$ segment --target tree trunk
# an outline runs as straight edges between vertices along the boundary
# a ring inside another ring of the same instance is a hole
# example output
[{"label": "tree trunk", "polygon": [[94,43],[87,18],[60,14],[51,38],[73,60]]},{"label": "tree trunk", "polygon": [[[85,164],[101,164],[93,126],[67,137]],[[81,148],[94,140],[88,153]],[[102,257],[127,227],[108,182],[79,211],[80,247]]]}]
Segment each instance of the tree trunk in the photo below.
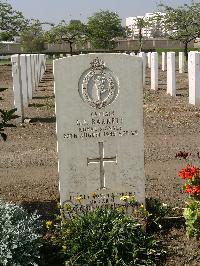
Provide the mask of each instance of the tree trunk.
[{"label": "tree trunk", "polygon": [[70,53],[71,57],[73,55],[73,51],[72,44],[74,43],[70,42],[69,41],[70,49]]},{"label": "tree trunk", "polygon": [[142,36],[143,38],[142,34],[142,30],[140,27],[139,32],[139,52],[142,52]]},{"label": "tree trunk", "polygon": [[186,61],[188,61],[188,42],[185,42],[184,45],[184,54],[186,58]]}]

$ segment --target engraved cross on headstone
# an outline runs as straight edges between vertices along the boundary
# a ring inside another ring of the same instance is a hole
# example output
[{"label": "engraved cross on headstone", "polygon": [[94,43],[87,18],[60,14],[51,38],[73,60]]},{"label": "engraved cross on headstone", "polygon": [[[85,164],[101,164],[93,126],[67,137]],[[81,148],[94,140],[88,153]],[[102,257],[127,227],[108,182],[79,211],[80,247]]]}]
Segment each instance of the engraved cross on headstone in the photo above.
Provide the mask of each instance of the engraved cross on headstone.
[{"label": "engraved cross on headstone", "polygon": [[89,165],[91,163],[99,163],[100,165],[100,189],[104,189],[106,188],[105,185],[105,174],[104,163],[107,162],[115,162],[117,165],[117,155],[113,157],[104,157],[104,147],[103,142],[99,142],[99,157],[97,158],[91,159],[87,158],[87,165]]}]

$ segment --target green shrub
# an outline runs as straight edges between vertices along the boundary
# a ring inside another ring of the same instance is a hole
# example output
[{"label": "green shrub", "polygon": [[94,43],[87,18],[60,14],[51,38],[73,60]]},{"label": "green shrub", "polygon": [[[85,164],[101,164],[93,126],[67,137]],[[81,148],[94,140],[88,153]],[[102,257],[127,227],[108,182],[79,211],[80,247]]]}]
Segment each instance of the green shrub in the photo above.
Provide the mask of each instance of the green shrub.
[{"label": "green shrub", "polygon": [[128,216],[123,209],[97,208],[96,210],[81,213],[73,214],[70,220],[65,219],[57,221],[54,223],[48,220],[47,225],[51,232],[53,243],[57,246],[59,246],[62,254],[63,254],[66,265],[156,265],[156,262],[162,253],[157,242],[154,237],[147,235],[144,228],[138,220],[132,216]]},{"label": "green shrub", "polygon": [[0,265],[19,266],[38,265],[37,262],[40,256],[39,256],[41,244],[41,238],[39,232],[41,229],[42,225],[36,212],[30,215],[21,207],[15,204],[7,203],[0,201]]},{"label": "green shrub", "polygon": [[147,227],[146,225],[147,230],[159,230],[162,228],[163,224],[163,217],[165,217],[168,213],[170,211],[170,207],[167,204],[161,203],[159,199],[153,198],[147,198],[146,201],[146,209],[148,212],[149,213],[147,221]]},{"label": "green shrub", "polygon": [[196,237],[198,240],[200,237],[200,200],[196,200],[192,199],[194,200],[188,200],[187,204],[186,202],[186,206],[184,209],[183,215],[185,219],[186,227],[188,236],[191,237]]}]

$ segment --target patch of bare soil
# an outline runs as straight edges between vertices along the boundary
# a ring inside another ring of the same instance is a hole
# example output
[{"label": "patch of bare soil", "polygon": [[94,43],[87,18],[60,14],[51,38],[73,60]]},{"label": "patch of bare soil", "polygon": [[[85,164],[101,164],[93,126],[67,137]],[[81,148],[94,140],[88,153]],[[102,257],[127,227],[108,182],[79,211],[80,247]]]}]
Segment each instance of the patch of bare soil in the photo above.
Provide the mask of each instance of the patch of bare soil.
[{"label": "patch of bare soil", "polygon": [[[5,143],[0,139],[0,198],[11,201],[17,202],[21,202],[34,208],[39,208],[42,213],[47,212],[52,208],[55,199],[59,197],[58,184],[55,119],[52,66],[48,65],[47,71],[38,89],[34,92],[34,96],[28,108],[25,109],[26,117],[32,119],[32,123],[26,123],[19,125],[15,128],[10,128],[6,130],[8,134],[8,139]],[[159,198],[161,202],[166,203],[174,207],[184,207],[185,195],[181,193],[181,182],[177,176],[180,169],[185,166],[186,161],[180,160],[175,157],[176,153],[183,150],[192,154],[189,159],[191,163],[199,165],[199,159],[197,155],[200,150],[200,107],[191,106],[188,102],[188,84],[187,73],[183,74],[177,73],[177,97],[171,97],[166,94],[166,72],[159,71],[159,87],[158,91],[154,91],[150,90],[150,72],[148,69],[144,94],[144,115],[145,151],[146,193],[148,197]],[[179,225],[175,224],[170,229],[161,231],[159,238],[166,249],[168,257],[165,266],[181,265],[196,266],[200,265],[200,242],[194,239],[187,239],[184,225]],[[0,108],[7,109],[13,108],[13,100],[11,66],[0,66],[0,88],[8,88],[0,94],[4,100],[0,100]]]}]

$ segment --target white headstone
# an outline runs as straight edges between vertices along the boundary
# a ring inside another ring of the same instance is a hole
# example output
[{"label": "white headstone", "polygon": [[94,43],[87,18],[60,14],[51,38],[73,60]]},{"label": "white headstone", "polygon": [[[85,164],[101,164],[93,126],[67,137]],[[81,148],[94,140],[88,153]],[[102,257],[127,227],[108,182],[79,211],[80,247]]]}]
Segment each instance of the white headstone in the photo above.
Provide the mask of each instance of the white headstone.
[{"label": "white headstone", "polygon": [[198,52],[192,51],[194,52],[189,52],[188,57],[188,66],[189,84],[189,103],[195,105],[200,105],[200,53]]},{"label": "white headstone", "polygon": [[21,54],[23,55],[20,55],[20,59],[21,73],[22,88],[23,100],[23,106],[26,107],[28,106],[28,92],[27,75],[27,59],[25,54]]},{"label": "white headstone", "polygon": [[166,69],[166,53],[164,52],[162,52],[162,71],[165,71]]},{"label": "white headstone", "polygon": [[167,94],[170,94],[172,96],[176,96],[176,76],[175,59],[175,52],[167,52]]},{"label": "white headstone", "polygon": [[99,205],[103,203],[105,195],[115,195],[118,202],[121,195],[134,194],[139,202],[144,202],[145,198],[144,165],[143,120],[143,111],[142,62],[141,58],[120,54],[88,54],[68,57],[54,61],[54,69],[56,104],[57,130],[59,165],[61,203],[67,202],[73,203],[75,197],[81,195],[84,199],[83,204],[89,201],[88,197],[94,192],[99,195],[98,201]]},{"label": "white headstone", "polygon": [[39,54],[39,82],[40,82],[42,78],[45,71],[45,65],[44,61],[45,59],[45,55],[43,54]]},{"label": "white headstone", "polygon": [[148,68],[151,68],[151,52],[148,52],[147,54],[148,64]]},{"label": "white headstone", "polygon": [[151,55],[151,89],[153,90],[157,90],[158,88],[158,53],[156,52],[152,52]]},{"label": "white headstone", "polygon": [[184,67],[185,63],[184,52],[179,52],[179,73],[184,73]]},{"label": "white headstone", "polygon": [[35,54],[31,54],[31,61],[32,75],[32,87],[34,91],[36,88],[36,76],[35,71],[36,73],[35,60]]},{"label": "white headstone", "polygon": [[39,59],[39,54],[37,54],[36,57],[36,82],[37,88],[39,83],[40,77],[40,72],[39,74],[40,70]]},{"label": "white headstone", "polygon": [[19,116],[21,116],[17,119],[19,122],[23,122],[24,118],[23,98],[22,91],[21,73],[20,60],[20,56],[18,55],[13,55],[12,57],[11,55],[12,69],[13,84],[14,100],[14,104],[15,108],[17,108],[16,114]]},{"label": "white headstone", "polygon": [[146,53],[145,52],[141,52],[137,55],[142,58],[143,66],[143,86],[145,86],[145,82],[146,72]]},{"label": "white headstone", "polygon": [[26,55],[27,63],[27,81],[28,93],[28,97],[30,101],[32,98],[32,89],[33,91],[32,86],[32,79],[31,64],[31,55],[29,54]]}]

